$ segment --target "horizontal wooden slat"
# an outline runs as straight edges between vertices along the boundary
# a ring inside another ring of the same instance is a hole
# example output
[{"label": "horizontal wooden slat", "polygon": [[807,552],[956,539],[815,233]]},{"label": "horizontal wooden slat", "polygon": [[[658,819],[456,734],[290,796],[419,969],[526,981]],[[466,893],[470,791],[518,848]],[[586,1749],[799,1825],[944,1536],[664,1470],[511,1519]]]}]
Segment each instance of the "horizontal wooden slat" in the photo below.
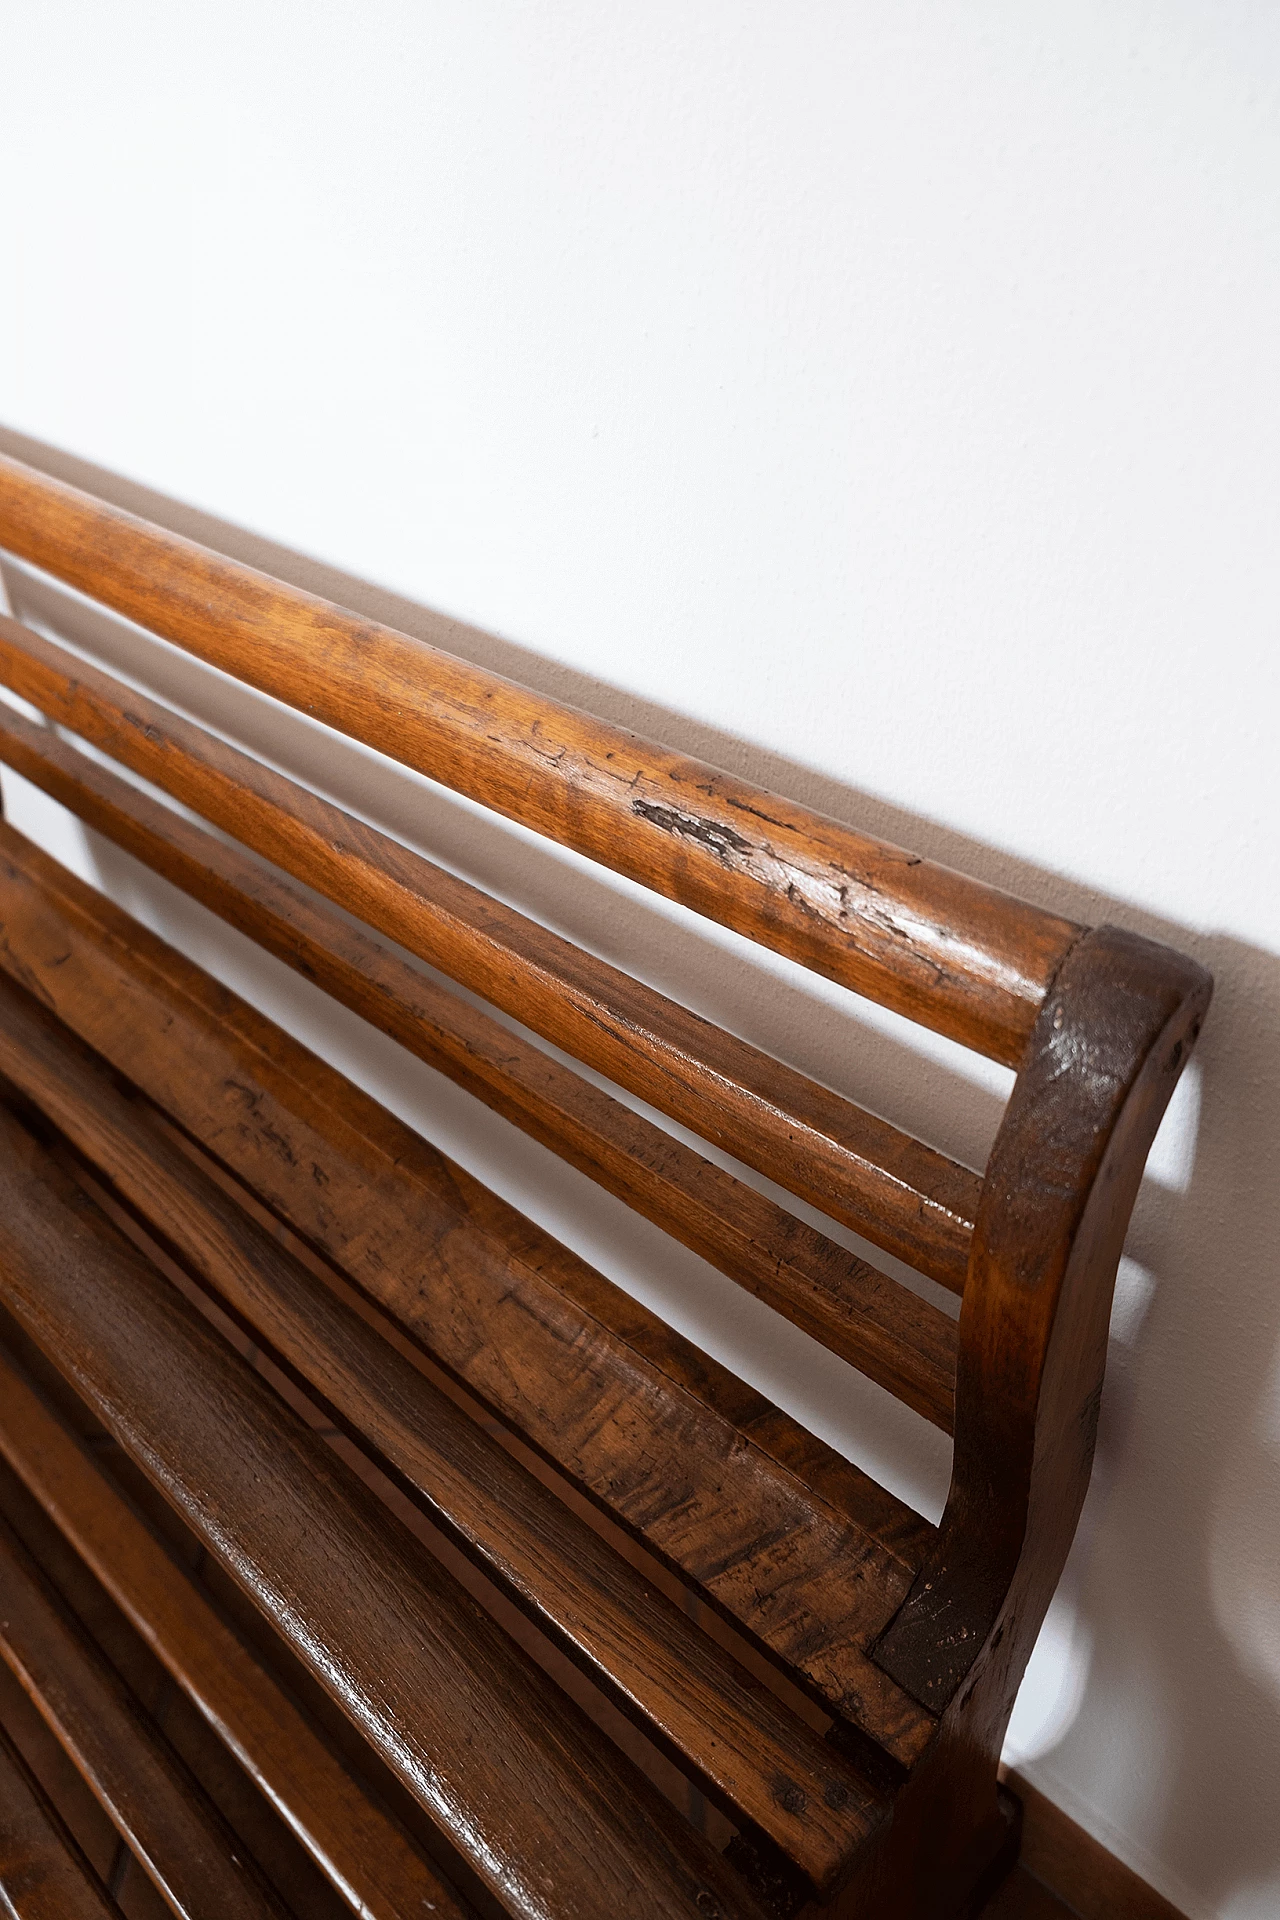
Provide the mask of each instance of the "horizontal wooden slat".
[{"label": "horizontal wooden slat", "polygon": [[227,833],[602,1073],[876,1244],[958,1291],[962,1289],[981,1183],[977,1175],[513,910],[14,622],[0,616],[0,682]]},{"label": "horizontal wooden slat", "polygon": [[236,1854],[234,1841],[200,1791],[135,1706],[122,1682],[67,1618],[45,1580],[7,1523],[0,1519],[0,1652],[172,1911],[183,1920],[280,1920],[281,1910]]},{"label": "horizontal wooden slat", "polygon": [[119,1909],[104,1890],[0,1727],[0,1908],[14,1920],[120,1920]]},{"label": "horizontal wooden slat", "polygon": [[0,1350],[0,1452],[139,1633],[175,1682],[245,1769],[360,1920],[401,1920],[433,1910],[439,1920],[468,1920],[469,1913],[384,1813],[366,1798],[291,1702],[129,1507],[121,1495]]},{"label": "horizontal wooden slat", "polygon": [[457,790],[923,1023],[1011,1065],[1016,1065],[1053,971],[1079,929],[1064,920],[618,728],[225,558],[7,458],[0,460],[0,544],[223,670]]},{"label": "horizontal wooden slat", "polygon": [[829,1892],[885,1808],[878,1795],[818,1736],[754,1681],[691,1621],[356,1314],[324,1289],[218,1185],[181,1153],[148,1110],[122,1095],[109,1072],[30,1002],[0,984],[0,1072],[44,1113],[169,1253],[208,1288],[374,1459],[614,1697],[740,1824],[743,1816],[779,1847],[822,1894]]},{"label": "horizontal wooden slat", "polygon": [[760,1910],[718,1855],[691,1829],[682,1830],[657,1792],[500,1631],[410,1533],[371,1503],[360,1482],[136,1251],[13,1118],[0,1112],[0,1300],[223,1565],[505,1908],[530,1920],[595,1920],[608,1911],[686,1920],[707,1909],[746,1920]]},{"label": "horizontal wooden slat", "polygon": [[571,1161],[946,1431],[951,1431],[956,1341],[954,1321],[912,1291],[873,1268],[479,1011],[445,991],[336,913],[90,761],[47,729],[0,710],[0,756],[130,852],[412,1050]]},{"label": "horizontal wooden slat", "polygon": [[864,1651],[905,1595],[932,1534],[926,1523],[604,1279],[194,965],[5,827],[0,829],[0,966],[32,991],[385,1310],[439,1362],[751,1636],[798,1672],[814,1692],[908,1763],[931,1737],[933,1719],[883,1677]]}]

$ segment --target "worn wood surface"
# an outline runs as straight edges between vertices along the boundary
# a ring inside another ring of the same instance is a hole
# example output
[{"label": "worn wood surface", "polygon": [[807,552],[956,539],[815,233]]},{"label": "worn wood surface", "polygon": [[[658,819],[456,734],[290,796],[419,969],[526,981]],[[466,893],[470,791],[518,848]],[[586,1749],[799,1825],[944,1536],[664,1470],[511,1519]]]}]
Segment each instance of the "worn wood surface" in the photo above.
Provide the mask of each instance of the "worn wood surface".
[{"label": "worn wood surface", "polygon": [[281,1909],[237,1855],[234,1840],[166,1745],[158,1738],[124,1686],[90,1642],[73,1625],[8,1524],[0,1520],[0,1652],[178,1920],[281,1920]]},{"label": "worn wood surface", "polygon": [[908,1599],[873,1651],[883,1667],[941,1714],[937,1736],[895,1802],[892,1821],[879,1828],[836,1904],[834,1920],[933,1920],[949,1889],[971,1883],[976,1861],[999,1850],[998,1763],[1017,1690],[1072,1538],[1089,1479],[1105,1360],[1109,1307],[1123,1238],[1151,1141],[1200,1027],[1213,983],[1191,960],[1125,931],[1104,926],[1084,934],[1064,961],[1037,1023],[991,1157],[962,1317],[956,1450],[951,1491],[939,1534]]},{"label": "worn wood surface", "polygon": [[208,1600],[168,1555],[116,1489],[0,1350],[0,1453],[104,1587],[188,1699],[278,1811],[355,1914],[372,1920],[398,1920],[433,1909],[439,1920],[467,1920],[467,1911],[386,1814],[367,1799],[289,1699],[215,1612]]},{"label": "worn wood surface", "polygon": [[5,827],[0,830],[0,963],[257,1193],[493,1410],[815,1692],[907,1764],[929,1739],[934,1718],[876,1668],[864,1650],[904,1599],[931,1533],[926,1524],[551,1239],[244,1003]]},{"label": "worn wood surface", "polygon": [[[196,1710],[88,1567],[0,1452],[0,1509],[67,1610],[109,1662],[235,1838],[236,1856],[253,1861],[291,1914],[313,1920],[345,1920],[349,1908],[214,1729]],[[169,1909],[9,1670],[0,1662],[0,1720],[8,1724],[22,1753],[129,1920],[147,1920]],[[95,1424],[78,1437],[97,1465],[128,1498],[184,1572],[198,1582],[216,1571],[216,1563],[194,1540],[117,1445]],[[55,1395],[62,1419],[83,1426],[86,1412],[44,1360],[20,1337],[4,1350],[37,1369],[41,1393]],[[17,1332],[7,1315],[0,1315],[9,1342]],[[86,1824],[86,1800],[93,1813]],[[256,1627],[260,1617],[248,1610]]]},{"label": "worn wood surface", "polygon": [[[857,1232],[956,1290],[962,1289],[980,1180],[968,1170],[510,908],[21,626],[0,616],[0,682],[240,841],[587,1064]],[[13,722],[10,733],[26,747],[25,771],[58,747],[45,730]]]},{"label": "worn wood surface", "polygon": [[514,1646],[404,1529],[373,1511],[360,1483],[139,1255],[15,1120],[0,1113],[0,1300],[203,1540],[509,1912],[534,1920],[593,1920],[610,1911],[693,1920],[700,1913],[754,1920],[760,1911],[742,1883],[692,1830],[678,1831],[658,1794]]},{"label": "worn wood surface", "polygon": [[327,1292],[172,1142],[146,1110],[125,1098],[106,1069],[10,987],[0,987],[0,1074],[32,1100],[168,1251],[215,1295],[342,1427],[591,1674],[740,1824],[743,1818],[778,1846],[819,1892],[830,1889],[885,1808],[880,1795],[824,1741],[694,1626],[690,1620],[347,1306]]},{"label": "worn wood surface", "polygon": [[[1025,1641],[1027,1619],[1042,1619],[1075,1529],[1092,1466],[1113,1285],[1127,1225],[1151,1141],[1199,1031],[1213,987],[1206,971],[1177,953],[1120,929],[1102,926],[1081,937],[1063,964],[1035,1027],[989,1163],[960,1328],[959,1412],[952,1484],[940,1532],[909,1599],[885,1636],[876,1658],[918,1697],[940,1712],[964,1685],[989,1637]],[[1008,1668],[1014,1692],[1032,1644]]]},{"label": "worn wood surface", "polygon": [[1054,969],[1078,930],[1065,920],[813,812],[199,547],[7,458],[0,459],[0,544],[212,664],[431,777],[847,986],[1011,1065],[1017,1062]]},{"label": "worn wood surface", "polygon": [[119,1908],[111,1901],[0,1727],[0,1904],[14,1920],[119,1920]]},{"label": "worn wood surface", "polygon": [[[1018,1809],[997,1787],[998,1754],[1019,1681],[1070,1543],[1089,1477],[1115,1268],[1147,1151],[1209,1002],[1209,977],[1180,956],[1112,928],[1088,930],[908,855],[165,533],[11,461],[0,461],[0,544],[229,673],[490,807],[1019,1071],[983,1182],[13,624],[0,622],[0,679],[120,765],[157,783],[210,825],[192,825],[40,726],[0,713],[2,756],[124,847],[624,1199],[957,1438],[943,1525],[930,1527],[174,952],[0,825],[0,1070],[26,1123],[0,1118],[0,1296],[217,1554],[488,1885],[519,1913],[747,1911],[753,1894],[670,1811],[432,1563],[356,1496],[358,1483],[297,1421],[200,1318],[175,1259],[374,1462],[463,1548],[561,1644],[741,1823],[757,1892],[774,1869],[821,1890],[804,1920],[953,1920],[1013,1857]],[[959,1326],[419,972],[339,912],[342,908],[703,1138],[963,1295]],[[845,1765],[699,1635],[550,1490],[568,1481],[676,1575],[830,1712]],[[550,1465],[531,1475],[396,1346],[403,1335]],[[62,1171],[69,1151],[91,1167],[101,1197],[175,1280],[170,1287]],[[275,1215],[313,1271],[256,1224]]]},{"label": "worn wood surface", "polygon": [[[333,911],[89,761],[46,729],[0,709],[0,754],[60,802],[302,973],[626,1200],[948,1432],[952,1424],[956,1330],[948,1316],[474,1008],[439,987]],[[968,1246],[954,1210],[955,1239],[946,1255],[938,1233],[890,1234],[904,1251],[931,1239],[937,1258],[919,1261],[958,1286],[956,1254]],[[964,1174],[974,1191],[963,1199],[964,1211],[976,1211],[977,1180]]]}]

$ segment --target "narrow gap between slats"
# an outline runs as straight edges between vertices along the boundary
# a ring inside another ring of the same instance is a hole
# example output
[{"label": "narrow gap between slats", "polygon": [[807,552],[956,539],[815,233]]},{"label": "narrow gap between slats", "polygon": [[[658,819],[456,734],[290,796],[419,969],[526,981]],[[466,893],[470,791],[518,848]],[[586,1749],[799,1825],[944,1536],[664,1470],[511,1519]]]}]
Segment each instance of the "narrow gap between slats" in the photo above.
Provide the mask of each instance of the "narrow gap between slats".
[{"label": "narrow gap between slats", "polygon": [[0,544],[231,675],[512,818],[1007,1065],[1016,1064],[1056,965],[1079,929],[1044,911],[744,782],[210,551],[6,457],[0,460]]},{"label": "narrow gap between slats", "polygon": [[[224,1189],[239,1205],[356,1314],[500,1446],[546,1486],[621,1557],[643,1575],[645,1581],[661,1590],[784,1704],[820,1734],[832,1726],[832,1716],[791,1680],[782,1667],[736,1631],[727,1619],[699,1599],[695,1590],[606,1514],[506,1423],[500,1420],[402,1332],[399,1327],[275,1217],[254,1196],[161,1115],[156,1117],[175,1144]],[[118,1217],[140,1244],[152,1245],[138,1224],[119,1211]]]},{"label": "narrow gap between slats", "polygon": [[[757,1692],[744,1724],[742,1687],[732,1668],[717,1669],[708,1648],[686,1627],[683,1612],[654,1615],[654,1602],[645,1600],[643,1587],[628,1589],[620,1567],[604,1574],[590,1606],[590,1621],[573,1630],[569,1645],[597,1646],[597,1668],[607,1675],[615,1670],[643,1725],[666,1729],[664,1744],[675,1742],[673,1755],[699,1766],[700,1784],[732,1810],[738,1804],[806,1869],[823,1857],[810,1851],[818,1836],[810,1820],[811,1838],[793,1830],[788,1819],[779,1828],[777,1796],[765,1783],[797,1770],[799,1779],[812,1770],[819,1750],[797,1742],[795,1724],[774,1723],[761,1711],[765,1696]],[[273,1240],[252,1238],[255,1231],[239,1210],[215,1199],[220,1190],[202,1179],[183,1157],[164,1161],[164,1140],[141,1129],[110,1082],[53,1048],[53,1034],[28,1023],[13,1030],[14,1011],[6,1015],[6,1065],[18,1072],[10,1051],[26,1032],[24,1063],[29,1082],[59,1124],[81,1130],[91,1164],[102,1157],[113,1182],[123,1181],[122,1195],[147,1229],[153,1206],[183,1270],[189,1270],[201,1289],[212,1284],[251,1339],[274,1339],[258,1311],[234,1304],[246,1257],[254,1274],[245,1300],[271,1301],[273,1286],[293,1287],[298,1270],[282,1264],[286,1255],[275,1254],[277,1281],[270,1280]],[[452,1509],[448,1492],[434,1515],[461,1528],[460,1543],[493,1540],[512,1566],[533,1570],[532,1586],[523,1573],[511,1591],[536,1599],[550,1625],[582,1618],[575,1589],[594,1563],[585,1536],[575,1537],[567,1515],[554,1522],[544,1540],[537,1529],[530,1483],[504,1492],[494,1469],[501,1454],[488,1453],[463,1432],[463,1456],[488,1477],[478,1532],[474,1505],[470,1522],[463,1517],[480,1488],[458,1488],[455,1469],[447,1469],[444,1486],[454,1486]],[[360,1349],[359,1322],[350,1318],[329,1337],[314,1316],[322,1295],[303,1287],[310,1339],[292,1347],[286,1377],[301,1391],[285,1397],[308,1416],[315,1405],[312,1384],[328,1379],[337,1418],[344,1400],[337,1373]],[[411,1383],[419,1377],[375,1338],[362,1367],[366,1377],[382,1381],[377,1407],[361,1418],[343,1422],[352,1439],[371,1449],[373,1464],[392,1471],[398,1445],[396,1421],[413,1408]],[[831,1750],[826,1748],[808,1793],[848,1795],[862,1791],[852,1777],[847,1784],[836,1778]],[[388,1504],[404,1516],[403,1492],[433,1484],[411,1468],[401,1491],[392,1491]],[[682,1669],[678,1702],[665,1693],[668,1663],[678,1650]],[[575,1570],[568,1586],[557,1585],[556,1555],[566,1555]],[[328,1338],[331,1358],[316,1371],[318,1342]],[[430,1425],[443,1439],[443,1403],[437,1403]],[[407,1459],[428,1460],[420,1442],[412,1442]],[[370,1419],[385,1423],[385,1438],[374,1440]],[[373,1482],[386,1498],[390,1484],[376,1470]],[[749,1759],[731,1759],[745,1741]],[[203,1309],[205,1296],[182,1289]],[[346,1458],[348,1449],[336,1438],[333,1446]],[[494,1563],[482,1556],[481,1567],[492,1572]],[[527,1560],[528,1544],[535,1544],[534,1562]],[[149,1236],[138,1242],[154,1255]],[[77,1111],[67,1112],[67,1098],[73,1097]]]},{"label": "narrow gap between slats", "polygon": [[0,1905],[18,1920],[110,1920],[121,1913],[5,1732],[0,1727]]},{"label": "narrow gap between slats", "polygon": [[[661,1825],[653,1790],[597,1737],[586,1720],[467,1603],[463,1593],[402,1528],[378,1518],[357,1493],[358,1483],[295,1418],[158,1273],[137,1255],[21,1126],[6,1118],[3,1288],[7,1306],[102,1416],[283,1631],[301,1659],[368,1732],[404,1781],[460,1845],[492,1890],[530,1916],[544,1910],[534,1889],[554,1870],[567,1913],[585,1915],[631,1888],[639,1911],[665,1916],[684,1911],[698,1892],[749,1913],[755,1905],[702,1842]],[[387,1687],[385,1659],[395,1644],[398,1680],[416,1704],[406,1719]]]},{"label": "narrow gap between slats", "polygon": [[0,716],[6,756],[109,835],[367,1018],[568,1159],[945,1430],[951,1425],[955,1353],[955,1327],[940,1310],[827,1239],[645,1119],[430,982],[385,949],[342,922],[335,909],[310,901],[213,839],[29,724]]},{"label": "narrow gap between slats", "polygon": [[968,1170],[603,962],[246,755],[12,621],[0,621],[0,675],[12,690],[239,841],[623,1086],[944,1285],[962,1286],[980,1181]]},{"label": "narrow gap between slats", "polygon": [[199,1575],[210,1559],[205,1549],[40,1354],[1,1312],[6,1343],[0,1350],[0,1508],[204,1787],[269,1877],[305,1920],[335,1920],[344,1911],[362,1920],[402,1920],[407,1913],[435,1912],[440,1920],[469,1920],[466,1910],[402,1831],[329,1748],[277,1674],[268,1674],[218,1609]]},{"label": "narrow gap between slats", "polygon": [[155,1887],[180,1920],[285,1920],[266,1882],[246,1860],[233,1835],[193,1777],[73,1615],[14,1530],[0,1520],[0,1655],[21,1683]]},{"label": "narrow gap between slats", "polygon": [[[910,1566],[881,1551],[868,1525],[913,1554],[922,1523],[749,1390],[424,1144],[419,1137],[83,884],[8,835],[7,967],[23,966],[57,1011],[158,1099],[186,1129],[204,1139],[325,1257],[350,1268],[358,1284],[499,1412],[668,1559],[696,1577],[723,1610],[802,1669],[823,1698],[857,1702],[854,1718],[873,1709],[886,1740],[913,1742],[928,1731],[846,1637],[814,1641],[814,1610],[824,1622],[840,1591],[838,1619],[848,1625],[851,1594],[872,1632],[880,1615],[880,1583],[910,1584]],[[613,1428],[604,1454],[596,1434],[600,1391],[654,1400],[652,1432],[638,1455],[624,1427]],[[630,1475],[658,1449],[671,1455],[672,1486],[660,1504],[615,1492],[619,1443]],[[749,1511],[762,1498],[776,1516],[770,1527],[734,1544],[732,1529],[740,1501],[724,1490],[737,1477]],[[506,1371],[476,1374],[476,1362],[501,1353],[525,1369],[525,1405],[510,1403]],[[465,1279],[458,1310],[490,1328],[486,1341],[458,1346],[448,1302]],[[451,1256],[424,1292],[421,1261],[443,1230]],[[552,1327],[576,1327],[571,1370]],[[835,1507],[808,1498],[802,1486],[815,1473]],[[309,1172],[324,1167],[324,1199]],[[786,1554],[774,1565],[774,1525]]]}]

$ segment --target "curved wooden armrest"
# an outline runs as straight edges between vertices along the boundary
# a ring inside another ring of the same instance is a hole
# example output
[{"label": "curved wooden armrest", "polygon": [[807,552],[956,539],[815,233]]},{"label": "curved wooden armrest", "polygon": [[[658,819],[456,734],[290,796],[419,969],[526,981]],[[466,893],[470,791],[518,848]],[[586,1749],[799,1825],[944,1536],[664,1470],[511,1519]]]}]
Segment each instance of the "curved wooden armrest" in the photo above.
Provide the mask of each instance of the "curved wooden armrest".
[{"label": "curved wooden armrest", "polygon": [[975,1232],[960,1327],[954,1468],[949,1498],[935,1547],[877,1650],[878,1662],[914,1696],[941,1713],[966,1681],[985,1647],[1008,1635],[1034,1638],[1062,1569],[1088,1485],[1095,1443],[1111,1301],[1122,1244],[1150,1146],[1197,1035],[1213,990],[1210,975],[1187,957],[1131,933],[1107,925],[1085,933],[1069,952],[1042,1006],[989,1162]]}]

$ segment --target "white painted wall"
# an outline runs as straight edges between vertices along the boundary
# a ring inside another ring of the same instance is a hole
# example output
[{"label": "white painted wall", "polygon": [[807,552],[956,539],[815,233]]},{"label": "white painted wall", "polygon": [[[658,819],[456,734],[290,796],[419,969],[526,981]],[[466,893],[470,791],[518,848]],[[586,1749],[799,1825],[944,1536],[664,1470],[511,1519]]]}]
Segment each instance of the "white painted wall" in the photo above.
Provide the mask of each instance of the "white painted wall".
[{"label": "white painted wall", "polygon": [[[1280,11],[1257,0],[960,5],[469,0],[228,0],[216,7],[17,0],[5,10],[0,395],[6,447],[321,590],[1080,917],[1110,916],[1204,956],[1220,983],[1200,1062],[1157,1146],[1122,1275],[1098,1471],[1078,1545],[1018,1709],[1010,1751],[1048,1792],[1195,1918],[1280,1912],[1280,1047],[1276,661],[1280,604]],[[941,1045],[920,1076],[897,1024],[536,844],[56,598],[11,569],[14,604],[380,821],[978,1165],[1006,1078]],[[7,778],[10,812],[827,1435],[937,1512],[948,1466],[938,1438],[535,1148],[25,794]]]}]

